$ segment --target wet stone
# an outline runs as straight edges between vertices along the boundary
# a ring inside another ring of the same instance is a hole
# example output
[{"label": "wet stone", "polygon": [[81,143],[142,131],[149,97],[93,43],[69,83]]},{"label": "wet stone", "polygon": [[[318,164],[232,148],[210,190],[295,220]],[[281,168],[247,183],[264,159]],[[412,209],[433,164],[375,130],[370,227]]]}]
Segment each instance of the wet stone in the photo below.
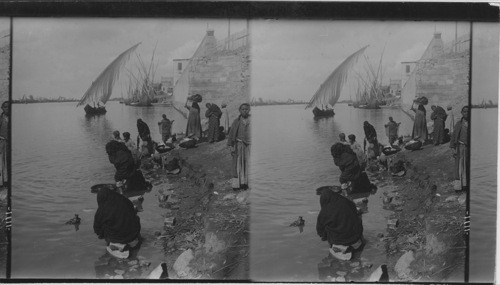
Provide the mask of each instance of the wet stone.
[{"label": "wet stone", "polygon": [[338,282],[345,282],[346,281],[345,277],[339,276],[341,277],[337,277],[335,281]]},{"label": "wet stone", "polygon": [[115,273],[119,275],[122,275],[126,272],[123,270],[119,270],[118,269],[114,270]]},{"label": "wet stone", "polygon": [[361,264],[358,262],[353,262],[349,265],[352,267],[357,267]]},{"label": "wet stone", "polygon": [[336,274],[340,276],[344,276],[347,275],[347,272],[341,271],[337,271]]},{"label": "wet stone", "polygon": [[127,263],[132,266],[134,265],[137,265],[138,263],[138,261],[137,260],[133,260]]}]

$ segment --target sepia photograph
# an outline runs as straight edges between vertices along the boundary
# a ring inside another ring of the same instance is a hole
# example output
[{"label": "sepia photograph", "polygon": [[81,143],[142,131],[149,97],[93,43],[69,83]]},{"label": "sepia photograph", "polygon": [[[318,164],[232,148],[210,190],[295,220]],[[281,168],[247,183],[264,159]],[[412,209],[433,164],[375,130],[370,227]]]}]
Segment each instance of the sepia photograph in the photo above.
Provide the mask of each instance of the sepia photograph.
[{"label": "sepia photograph", "polygon": [[[471,22],[355,21],[302,21],[268,20],[252,22],[252,85],[253,143],[250,172],[252,183],[250,269],[251,280],[267,282],[464,282],[469,269],[466,259],[468,248],[467,202],[483,208],[477,222],[494,227],[496,193],[495,164],[496,126],[487,130],[480,126],[496,120],[498,99],[498,29],[496,25],[474,30],[478,35],[471,38]],[[495,241],[494,230],[477,226],[470,236],[476,253],[471,254],[478,262],[470,273],[472,281],[493,282],[494,249],[486,241]],[[489,156],[485,165],[477,159],[469,173],[469,121],[471,112],[479,129],[471,133],[481,136],[481,142],[471,141],[487,147],[475,149],[483,156]],[[472,102],[477,105],[469,106],[472,39],[474,50],[472,81]],[[484,186],[473,189],[468,184],[470,172]],[[482,139],[481,131],[488,132],[489,139]]]},{"label": "sepia photograph", "polygon": [[158,279],[163,278],[212,279],[248,279],[248,174],[246,162],[249,155],[248,137],[249,45],[248,22],[244,20],[222,19],[95,19],[66,18],[62,19],[16,18],[14,22],[14,58],[15,62],[13,86],[13,177],[16,224],[12,244],[12,278]]}]

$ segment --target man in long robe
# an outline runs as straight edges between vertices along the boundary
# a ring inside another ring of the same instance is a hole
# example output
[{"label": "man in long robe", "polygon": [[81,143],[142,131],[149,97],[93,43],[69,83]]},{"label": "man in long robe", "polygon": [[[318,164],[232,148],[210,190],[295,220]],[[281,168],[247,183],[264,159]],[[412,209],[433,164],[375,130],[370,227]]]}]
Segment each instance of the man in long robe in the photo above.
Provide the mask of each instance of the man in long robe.
[{"label": "man in long robe", "polygon": [[158,123],[160,129],[160,133],[162,137],[162,140],[165,145],[167,144],[167,140],[170,138],[171,134],[171,129],[173,120],[171,121],[167,118],[166,114],[163,114],[162,116],[162,120],[159,122]]},{"label": "man in long robe", "polygon": [[469,106],[464,106],[461,111],[462,119],[456,123],[450,143],[450,147],[453,151],[453,155],[455,159],[455,173],[454,189],[457,191],[466,190],[468,185],[467,183],[469,175],[469,172],[467,167],[468,163],[468,145],[469,111]]},{"label": "man in long robe", "polygon": [[433,130],[433,141],[434,145],[439,145],[444,143],[445,130],[445,123],[447,116],[446,112],[445,111],[442,107],[433,105],[431,108],[433,112],[432,111],[430,119],[434,121]]},{"label": "man in long robe", "polygon": [[205,115],[209,120],[208,133],[207,138],[209,143],[212,143],[218,141],[220,128],[219,130],[220,123],[220,119],[222,115],[222,111],[220,109],[216,104],[212,103],[207,103],[206,105],[207,109]]},{"label": "man in long robe", "polygon": [[385,126],[385,127],[387,130],[387,134],[390,146],[391,145],[394,145],[393,144],[398,138],[398,130],[400,123],[396,123],[393,119],[393,117],[389,117],[389,121]]},{"label": "man in long robe", "polygon": [[250,149],[250,105],[246,103],[241,104],[239,109],[240,115],[236,118],[232,124],[229,132],[227,145],[231,147],[232,163],[232,189],[247,189],[249,181],[248,180]]}]

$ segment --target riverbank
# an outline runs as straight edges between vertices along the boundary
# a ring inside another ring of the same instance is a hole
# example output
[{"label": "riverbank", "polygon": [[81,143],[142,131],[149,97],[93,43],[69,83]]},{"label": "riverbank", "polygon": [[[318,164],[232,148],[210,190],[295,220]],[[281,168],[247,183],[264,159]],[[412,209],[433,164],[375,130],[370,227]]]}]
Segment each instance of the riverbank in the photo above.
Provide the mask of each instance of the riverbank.
[{"label": "riverbank", "polygon": [[159,207],[163,208],[162,215],[165,220],[164,227],[158,230],[156,234],[158,239],[162,241],[165,253],[165,261],[167,265],[170,278],[175,279],[226,279],[249,280],[249,265],[248,261],[249,245],[249,191],[234,191],[231,187],[231,156],[225,140],[211,144],[202,142],[196,148],[188,149],[176,149],[162,156],[165,162],[177,158],[181,167],[181,172],[177,174],[166,174],[164,169],[158,168],[150,168],[154,165],[146,163],[143,168],[146,178],[152,182],[154,186],[152,191],[158,198]]},{"label": "riverbank", "polygon": [[6,227],[6,223],[7,201],[8,189],[4,187],[0,187],[0,278],[6,278],[7,257],[8,245],[8,240]]},{"label": "riverbank", "polygon": [[466,246],[463,226],[466,204],[466,193],[455,193],[452,186],[454,165],[454,159],[448,143],[440,146],[426,145],[421,150],[413,151],[403,151],[391,157],[392,163],[403,161],[407,170],[406,175],[402,177],[391,177],[395,187],[393,191],[383,192],[387,203],[386,208],[394,212],[389,218],[397,222],[396,227],[388,228],[387,234],[384,238],[388,262],[390,281],[412,281],[427,282],[432,281],[463,282],[464,278]]}]

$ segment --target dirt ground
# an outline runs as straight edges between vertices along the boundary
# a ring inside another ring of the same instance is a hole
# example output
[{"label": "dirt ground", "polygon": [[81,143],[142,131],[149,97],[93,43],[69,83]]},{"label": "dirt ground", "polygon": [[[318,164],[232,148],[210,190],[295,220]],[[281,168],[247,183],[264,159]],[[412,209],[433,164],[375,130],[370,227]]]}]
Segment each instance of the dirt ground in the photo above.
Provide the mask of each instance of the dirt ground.
[{"label": "dirt ground", "polygon": [[8,240],[6,227],[6,223],[5,218],[6,220],[7,204],[7,188],[1,187],[0,190],[0,278],[5,278],[6,276],[7,257],[8,245]]},{"label": "dirt ground", "polygon": [[[404,161],[407,169],[406,175],[402,177],[391,177],[397,188],[394,193],[384,193],[387,197],[392,196],[392,202],[387,205],[387,209],[394,211],[391,217],[398,220],[398,226],[394,229],[388,229],[388,235],[384,238],[389,262],[388,266],[390,281],[408,281],[427,282],[432,281],[463,282],[464,278],[466,246],[464,229],[463,225],[466,206],[466,193],[455,193],[452,184],[453,179],[454,159],[448,143],[439,146],[427,145],[420,150],[400,152],[391,158],[393,163],[399,160]],[[395,266],[405,252],[410,252],[414,259],[406,270],[395,272]]]},{"label": "dirt ground", "polygon": [[[230,182],[231,176],[230,166],[231,162],[231,156],[225,140],[211,144],[202,143],[191,149],[176,149],[162,156],[165,162],[178,157],[182,171],[178,174],[165,174],[165,170],[156,168],[153,164],[146,163],[143,168],[146,178],[156,186],[152,189],[157,192],[160,207],[164,208],[163,217],[167,220],[165,226],[157,232],[157,236],[163,240],[166,261],[170,278],[188,279],[249,280],[249,204],[248,195],[249,191],[232,190]],[[175,217],[175,224],[170,223]]]}]

